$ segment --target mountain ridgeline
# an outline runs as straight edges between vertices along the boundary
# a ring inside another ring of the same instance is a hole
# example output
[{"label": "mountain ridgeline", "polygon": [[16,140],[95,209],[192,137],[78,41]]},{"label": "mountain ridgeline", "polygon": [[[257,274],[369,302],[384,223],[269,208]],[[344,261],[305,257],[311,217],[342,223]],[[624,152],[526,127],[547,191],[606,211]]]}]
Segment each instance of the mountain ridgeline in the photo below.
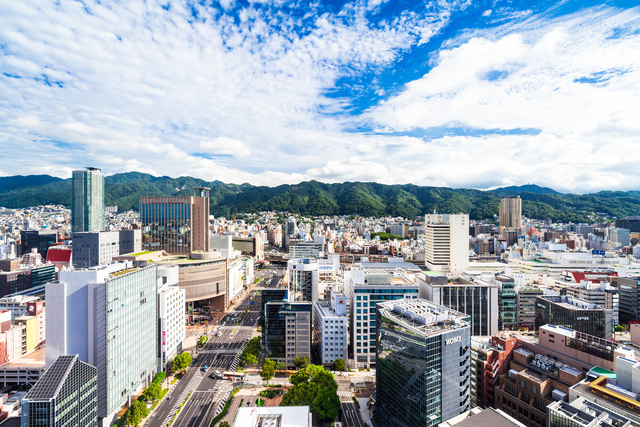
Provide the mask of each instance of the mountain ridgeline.
[{"label": "mountain ridgeline", "polygon": [[[590,213],[601,213],[612,216],[621,217],[640,214],[640,191],[621,192],[605,191],[584,195],[562,194],[546,188],[530,185],[519,187],[510,187],[488,191],[407,185],[385,185],[376,183],[348,182],[337,184],[328,184],[312,181],[274,187],[227,184],[218,181],[210,182],[190,177],[158,177],[136,172],[130,172],[105,177],[105,202],[107,206],[117,205],[119,211],[138,210],[141,196],[181,196],[193,194],[192,188],[199,186],[210,187],[211,213],[217,216],[231,217],[238,213],[253,213],[261,211],[286,211],[307,216],[338,215],[382,216],[386,215],[410,218],[435,211],[445,213],[468,213],[471,219],[486,219],[498,214],[499,201],[502,196],[519,194],[523,201],[523,214],[529,218],[568,222],[586,221]],[[0,207],[19,208],[48,204],[71,205],[71,179],[62,180],[45,175],[0,177]]]}]

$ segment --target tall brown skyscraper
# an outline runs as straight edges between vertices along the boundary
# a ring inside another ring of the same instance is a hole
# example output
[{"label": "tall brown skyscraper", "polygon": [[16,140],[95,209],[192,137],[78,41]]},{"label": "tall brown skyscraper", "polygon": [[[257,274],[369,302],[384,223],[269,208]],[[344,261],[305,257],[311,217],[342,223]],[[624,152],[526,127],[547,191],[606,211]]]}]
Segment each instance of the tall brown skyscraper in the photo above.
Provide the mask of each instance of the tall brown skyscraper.
[{"label": "tall brown skyscraper", "polygon": [[521,200],[519,196],[503,197],[500,202],[499,215],[499,224],[500,228],[511,228],[522,229],[522,211]]},{"label": "tall brown skyscraper", "polygon": [[194,251],[209,251],[209,188],[204,187],[200,188],[194,188],[195,196],[179,197],[141,197],[140,213],[143,232],[143,250],[162,250],[170,254],[188,255]]}]

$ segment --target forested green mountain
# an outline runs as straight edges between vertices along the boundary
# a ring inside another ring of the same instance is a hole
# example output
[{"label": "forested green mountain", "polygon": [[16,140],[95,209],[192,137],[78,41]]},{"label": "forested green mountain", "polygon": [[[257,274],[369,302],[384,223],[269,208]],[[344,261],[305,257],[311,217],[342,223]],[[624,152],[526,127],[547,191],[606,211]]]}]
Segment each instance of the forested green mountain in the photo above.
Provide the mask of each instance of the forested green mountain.
[{"label": "forested green mountain", "polygon": [[[349,215],[375,216],[390,215],[410,218],[435,211],[446,213],[469,213],[472,219],[492,218],[497,215],[500,197],[505,194],[519,194],[523,200],[523,212],[527,217],[540,219],[550,218],[555,221],[583,221],[592,213],[603,213],[607,215],[621,217],[640,214],[640,191],[621,192],[606,191],[585,195],[561,194],[550,189],[534,186],[512,187],[490,191],[409,185],[385,185],[376,183],[348,182],[337,184],[328,184],[312,181],[274,187],[227,184],[218,181],[210,182],[190,177],[171,178],[154,176],[136,172],[111,175],[105,178],[106,204],[110,206],[117,205],[120,211],[131,209],[137,210],[141,196],[158,196],[191,195],[193,186],[206,186],[211,188],[211,211],[214,215],[227,217],[240,213],[247,213],[267,210],[286,211],[310,216],[344,214]],[[71,197],[71,179],[61,180],[52,177],[41,176],[30,182],[31,177],[3,177],[10,186],[0,189],[0,207],[19,208],[47,204],[62,204],[70,207]]]}]

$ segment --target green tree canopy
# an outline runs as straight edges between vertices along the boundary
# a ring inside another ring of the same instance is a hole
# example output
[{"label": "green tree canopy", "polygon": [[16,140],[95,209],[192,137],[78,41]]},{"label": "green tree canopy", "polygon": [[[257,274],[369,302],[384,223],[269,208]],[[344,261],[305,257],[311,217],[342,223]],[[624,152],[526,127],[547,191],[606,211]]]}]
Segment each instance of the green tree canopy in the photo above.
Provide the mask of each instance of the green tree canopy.
[{"label": "green tree canopy", "polygon": [[146,400],[154,401],[158,399],[160,397],[162,390],[162,388],[160,384],[155,382],[152,382],[146,390],[144,391],[143,396],[144,396]]},{"label": "green tree canopy", "polygon": [[268,359],[266,359],[264,363],[261,371],[260,374],[263,380],[267,381],[274,377],[275,371],[275,361]]},{"label": "green tree canopy", "polygon": [[314,365],[310,365],[301,369],[289,378],[293,385],[290,389],[283,397],[281,406],[310,406],[312,411],[322,420],[327,421],[331,421],[337,416],[340,406],[340,402],[337,392],[338,386],[332,373],[325,370],[322,366]]},{"label": "green tree canopy", "polygon": [[189,367],[192,362],[192,358],[191,354],[187,352],[183,352],[175,357],[173,360],[173,367],[176,372],[184,371],[185,370]]},{"label": "green tree canopy", "polygon": [[336,359],[335,358],[333,365],[334,369],[338,371],[346,371],[346,364],[344,360],[340,358]]},{"label": "green tree canopy", "polygon": [[317,395],[311,405],[311,410],[318,415],[319,418],[324,421],[332,421],[337,417],[340,407],[340,400],[337,394],[333,391],[319,387]]},{"label": "green tree canopy", "polygon": [[138,426],[147,415],[148,415],[149,411],[145,403],[138,400],[131,403],[129,408],[126,412],[124,417],[125,423],[129,425]]},{"label": "green tree canopy", "polygon": [[303,369],[307,367],[308,364],[309,366],[310,361],[309,357],[305,357],[299,356],[300,357],[295,357],[294,362],[293,361],[294,365],[297,369]]}]

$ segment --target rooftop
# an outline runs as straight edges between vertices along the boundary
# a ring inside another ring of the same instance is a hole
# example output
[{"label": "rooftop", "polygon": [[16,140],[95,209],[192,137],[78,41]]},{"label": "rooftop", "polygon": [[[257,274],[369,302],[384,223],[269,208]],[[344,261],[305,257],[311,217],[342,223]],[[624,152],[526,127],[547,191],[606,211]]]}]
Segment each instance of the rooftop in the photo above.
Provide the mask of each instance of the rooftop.
[{"label": "rooftop", "polygon": [[404,299],[400,300],[390,301],[378,304],[378,309],[381,314],[394,320],[427,336],[441,333],[450,330],[469,326],[468,317],[466,314],[460,313],[439,305],[434,304],[424,299]]},{"label": "rooftop", "polygon": [[239,408],[234,423],[234,427],[311,427],[311,415],[309,406],[291,406],[287,407],[277,406],[279,407]]},{"label": "rooftop", "polygon": [[55,361],[37,382],[24,398],[31,400],[42,399],[49,399],[53,398],[57,395],[65,377],[67,376],[78,357],[77,355],[69,356],[59,356]]},{"label": "rooftop", "polygon": [[44,345],[36,350],[28,354],[16,359],[14,359],[9,362],[0,365],[0,369],[44,369],[46,364],[46,350]]}]

